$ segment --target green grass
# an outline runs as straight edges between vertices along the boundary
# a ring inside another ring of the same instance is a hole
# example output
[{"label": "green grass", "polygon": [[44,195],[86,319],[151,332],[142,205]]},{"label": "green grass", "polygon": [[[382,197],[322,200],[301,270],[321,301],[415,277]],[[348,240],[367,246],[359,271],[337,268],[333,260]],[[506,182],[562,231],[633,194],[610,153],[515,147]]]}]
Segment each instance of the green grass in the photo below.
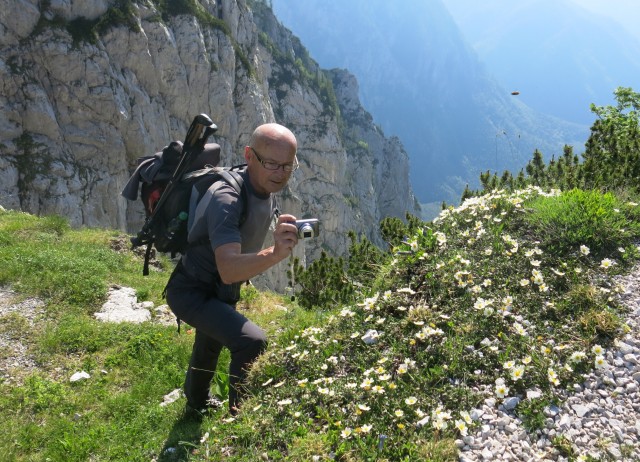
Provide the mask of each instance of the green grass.
[{"label": "green grass", "polygon": [[[0,415],[8,431],[0,432],[0,453],[16,461],[65,460],[151,460],[174,461],[237,460],[444,461],[457,460],[456,438],[480,425],[468,415],[489,396],[499,404],[507,396],[521,396],[534,387],[542,392],[539,399],[521,401],[516,410],[529,432],[544,425],[544,406],[560,403],[559,391],[572,386],[595,367],[599,350],[609,348],[625,328],[611,275],[626,273],[638,261],[638,205],[614,196],[571,191],[559,195],[532,188],[511,194],[500,192],[467,200],[461,207],[446,210],[438,219],[406,228],[396,247],[384,257],[376,256],[380,276],[366,274],[369,285],[354,285],[356,303],[305,308],[278,295],[244,288],[244,311],[270,334],[269,348],[250,371],[251,395],[235,419],[223,410],[199,423],[182,417],[183,399],[161,408],[163,396],[182,385],[192,341],[192,330],[157,325],[103,324],[92,318],[113,283],[135,287],[140,297],[158,303],[171,265],[165,260],[149,277],[141,277],[142,259],[127,249],[126,237],[110,230],[72,230],[61,217],[38,218],[17,212],[0,212],[0,282],[23,294],[40,296],[47,302],[43,316],[33,325],[15,315],[8,316],[0,333],[23,339],[39,366],[36,372],[12,371],[20,380],[0,382]],[[214,391],[224,394],[228,354],[224,353]],[[92,378],[71,384],[69,376],[84,369]],[[559,438],[556,444],[568,454],[574,450]]]}]

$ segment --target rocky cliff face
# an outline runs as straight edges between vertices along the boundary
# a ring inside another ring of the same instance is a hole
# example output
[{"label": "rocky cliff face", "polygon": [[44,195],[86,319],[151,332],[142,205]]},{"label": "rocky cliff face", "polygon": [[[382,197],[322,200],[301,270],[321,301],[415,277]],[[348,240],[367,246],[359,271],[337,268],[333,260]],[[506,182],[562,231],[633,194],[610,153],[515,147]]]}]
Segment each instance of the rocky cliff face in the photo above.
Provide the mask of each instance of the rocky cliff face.
[{"label": "rocky cliff face", "polygon": [[[0,19],[0,205],[40,215],[55,214],[66,216],[74,226],[101,226],[135,232],[144,219],[141,205],[124,200],[119,194],[140,156],[155,152],[174,139],[182,140],[194,115],[206,112],[220,128],[212,140],[223,147],[223,163],[242,163],[241,152],[255,126],[273,120],[290,127],[298,138],[301,167],[279,199],[281,209],[301,217],[318,217],[322,223],[321,237],[301,247],[301,256],[315,258],[323,248],[331,255],[345,254],[348,245],[347,232],[352,229],[380,244],[376,226],[383,217],[419,213],[409,182],[407,156],[398,140],[385,138],[358,101],[356,80],[347,71],[321,71],[289,31],[283,28],[263,4],[238,0],[201,0],[193,14],[159,11],[153,2],[133,2],[109,0],[2,0]],[[281,276],[270,276],[271,286],[283,286]]]}]

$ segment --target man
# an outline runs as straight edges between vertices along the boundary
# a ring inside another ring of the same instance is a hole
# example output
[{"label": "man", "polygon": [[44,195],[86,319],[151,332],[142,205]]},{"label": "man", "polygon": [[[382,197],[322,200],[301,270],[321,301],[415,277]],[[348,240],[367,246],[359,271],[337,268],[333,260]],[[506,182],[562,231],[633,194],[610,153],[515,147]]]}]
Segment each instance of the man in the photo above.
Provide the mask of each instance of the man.
[{"label": "man", "polygon": [[264,331],[235,310],[241,284],[287,258],[298,241],[295,216],[280,214],[273,232],[274,245],[263,249],[264,239],[272,223],[276,209],[273,194],[282,190],[297,167],[297,142],[293,133],[286,127],[273,123],[257,127],[243,153],[248,167],[242,173],[246,195],[240,194],[230,185],[223,181],[214,183],[201,198],[189,219],[189,242],[193,243],[185,253],[169,281],[166,294],[168,304],[177,317],[195,328],[195,339],[190,363],[185,382],[185,391],[188,409],[205,412],[212,406],[209,390],[222,347],[230,349],[231,359],[229,370],[229,411],[235,415],[243,393],[243,384],[249,365],[266,349],[266,337]]}]

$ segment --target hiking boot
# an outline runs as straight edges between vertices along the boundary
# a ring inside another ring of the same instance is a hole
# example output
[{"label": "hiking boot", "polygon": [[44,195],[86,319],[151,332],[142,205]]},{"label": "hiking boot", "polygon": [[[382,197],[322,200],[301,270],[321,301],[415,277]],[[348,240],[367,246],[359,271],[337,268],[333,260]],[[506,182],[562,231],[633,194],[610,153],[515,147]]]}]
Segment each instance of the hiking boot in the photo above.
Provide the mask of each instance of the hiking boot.
[{"label": "hiking boot", "polygon": [[211,398],[206,401],[204,405],[195,406],[187,402],[184,413],[185,417],[190,418],[196,420],[201,420],[206,417],[209,417],[214,414],[216,410],[221,408],[224,404],[216,398]]}]

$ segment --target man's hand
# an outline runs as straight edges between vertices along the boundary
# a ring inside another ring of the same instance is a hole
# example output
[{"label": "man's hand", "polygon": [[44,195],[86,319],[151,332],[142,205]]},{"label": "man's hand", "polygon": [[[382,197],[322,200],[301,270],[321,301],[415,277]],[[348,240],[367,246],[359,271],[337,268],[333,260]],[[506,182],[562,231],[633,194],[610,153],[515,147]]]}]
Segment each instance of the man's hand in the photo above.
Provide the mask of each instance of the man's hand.
[{"label": "man's hand", "polygon": [[284,214],[279,216],[277,224],[273,234],[274,238],[274,254],[283,259],[289,256],[295,246],[298,242],[298,236],[297,229],[295,225],[296,218],[292,215]]}]

